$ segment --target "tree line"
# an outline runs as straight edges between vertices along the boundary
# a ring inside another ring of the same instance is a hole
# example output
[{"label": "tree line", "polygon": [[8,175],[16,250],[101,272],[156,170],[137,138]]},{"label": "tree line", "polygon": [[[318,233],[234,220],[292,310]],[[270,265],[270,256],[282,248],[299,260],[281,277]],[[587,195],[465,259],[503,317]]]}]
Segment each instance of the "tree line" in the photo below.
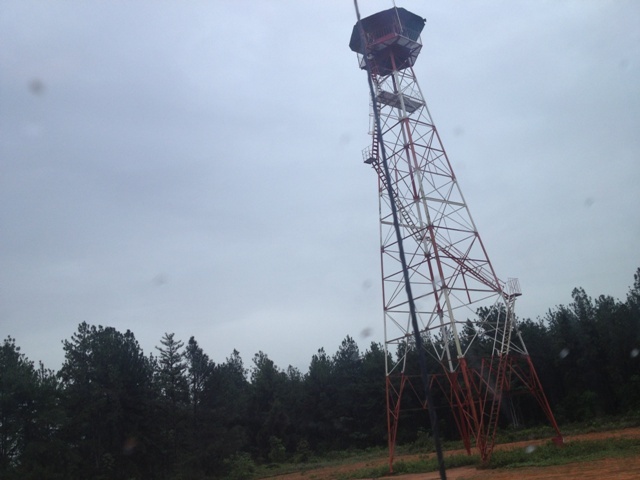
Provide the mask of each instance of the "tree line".
[{"label": "tree line", "polygon": [[[326,452],[386,445],[385,349],[373,341],[364,351],[347,335],[332,356],[322,348],[312,356],[306,374],[291,366],[282,370],[263,352],[256,353],[248,367],[235,349],[225,361],[215,364],[192,337],[185,343],[166,332],[153,353],[145,356],[132,331],[120,332],[113,328],[81,323],[71,338],[63,341],[64,363],[58,372],[36,365],[23,354],[13,338],[7,337],[0,348],[0,477],[8,479],[194,479],[241,478],[254,463],[302,462]],[[624,301],[602,295],[594,300],[578,287],[572,293],[573,303],[552,308],[540,320],[520,320],[519,327],[559,423],[640,411],[640,268]],[[403,422],[399,442],[413,442],[428,429],[428,417],[422,411],[407,414],[423,418]],[[522,397],[513,406],[518,423],[529,426],[545,422],[543,415],[536,415],[532,400]],[[445,437],[458,438],[453,423],[448,417],[445,397],[435,394]],[[466,335],[472,335],[474,326],[470,321]],[[432,372],[440,368],[432,362]]]}]

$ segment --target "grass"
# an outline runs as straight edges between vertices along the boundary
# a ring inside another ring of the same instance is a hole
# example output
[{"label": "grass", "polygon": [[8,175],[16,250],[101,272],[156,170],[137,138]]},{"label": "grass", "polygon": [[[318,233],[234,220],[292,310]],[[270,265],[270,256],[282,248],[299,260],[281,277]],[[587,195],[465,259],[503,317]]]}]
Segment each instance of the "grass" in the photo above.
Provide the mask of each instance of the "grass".
[{"label": "grass", "polygon": [[[394,464],[394,474],[412,474],[429,472],[438,470],[437,459],[425,456],[415,461],[396,461]],[[362,469],[337,475],[338,480],[367,479],[378,478],[389,475],[389,468],[386,464],[381,466]],[[475,465],[479,463],[479,455],[453,455],[446,457],[445,463],[446,468],[453,468],[471,465]]]},{"label": "grass", "polygon": [[[595,440],[573,441],[559,448],[550,441],[545,444],[503,451],[494,451],[491,461],[485,468],[509,469],[527,467],[541,467],[608,458],[615,458],[640,455],[640,439],[611,438],[604,440]],[[363,450],[352,450],[325,454],[320,458],[314,457],[303,463],[297,463],[262,465],[257,467],[254,478],[263,478],[295,472],[308,472],[310,480],[314,478],[313,471],[322,468],[376,460],[387,457],[387,448],[380,447]],[[562,425],[562,433],[569,436],[586,433],[615,430],[624,428],[640,426],[640,413],[624,417],[601,418],[588,422]],[[499,444],[538,439],[549,439],[556,434],[549,426],[524,429],[506,429],[499,432],[497,438]],[[420,455],[416,461],[395,461],[394,472],[398,474],[419,473],[437,471],[438,467],[434,455]],[[372,478],[379,478],[388,475],[388,468],[386,464],[376,467],[367,467],[337,476],[341,480]],[[447,469],[465,466],[482,466],[478,455],[457,454],[444,456]],[[398,456],[435,451],[432,444],[427,437],[414,444],[399,446],[396,451]],[[445,451],[462,449],[462,441],[446,441],[443,446]]]},{"label": "grass", "polygon": [[640,439],[610,438],[601,440],[595,440],[573,441],[558,447],[550,442],[543,445],[521,449],[494,452],[488,468],[504,468],[541,467],[609,458],[619,458],[629,456],[637,456],[640,452]]},{"label": "grass", "polygon": [[[631,456],[636,456],[640,454],[640,439],[610,438],[610,439],[587,441],[574,441],[559,447],[551,442],[541,445],[494,452],[489,465],[482,467],[479,455],[453,455],[445,457],[445,464],[447,469],[465,466],[473,466],[492,469],[496,468],[509,469],[528,467],[543,467],[595,460],[606,458],[619,458]],[[394,474],[424,473],[438,470],[436,458],[424,456],[415,461],[398,461],[394,463]],[[344,480],[371,478],[377,478],[389,475],[387,465],[381,467],[361,469],[341,475],[337,478]]]},{"label": "grass", "polygon": [[373,447],[371,448],[328,452],[319,457],[313,456],[306,461],[297,463],[267,464],[256,466],[253,478],[265,478],[297,472],[309,473],[310,480],[313,480],[313,471],[327,467],[333,467],[352,464],[358,462],[364,462],[372,460],[378,460],[388,455],[388,450],[383,447]]}]

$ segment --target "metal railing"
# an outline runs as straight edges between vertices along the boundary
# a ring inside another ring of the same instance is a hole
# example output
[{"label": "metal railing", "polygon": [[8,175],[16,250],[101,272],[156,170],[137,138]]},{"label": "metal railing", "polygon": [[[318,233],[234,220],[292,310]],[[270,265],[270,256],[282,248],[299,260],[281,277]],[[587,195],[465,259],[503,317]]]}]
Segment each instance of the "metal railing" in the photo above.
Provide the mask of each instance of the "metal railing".
[{"label": "metal railing", "polygon": [[366,32],[367,44],[370,45],[375,43],[381,39],[393,34],[399,35],[421,44],[420,37],[420,32],[410,29],[394,23],[394,24],[386,26],[377,30]]}]

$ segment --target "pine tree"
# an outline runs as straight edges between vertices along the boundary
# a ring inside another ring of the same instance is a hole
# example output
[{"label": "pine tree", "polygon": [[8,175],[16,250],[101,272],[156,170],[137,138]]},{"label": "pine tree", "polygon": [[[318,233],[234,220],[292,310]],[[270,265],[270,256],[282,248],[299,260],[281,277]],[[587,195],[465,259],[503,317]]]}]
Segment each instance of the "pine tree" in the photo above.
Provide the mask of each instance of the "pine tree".
[{"label": "pine tree", "polygon": [[162,347],[155,347],[160,353],[156,369],[156,383],[160,393],[160,415],[162,431],[162,441],[164,453],[163,460],[166,470],[171,471],[175,469],[186,440],[187,420],[186,416],[189,394],[189,390],[186,375],[187,365],[182,350],[184,343],[175,339],[173,333],[166,333],[161,340]]}]

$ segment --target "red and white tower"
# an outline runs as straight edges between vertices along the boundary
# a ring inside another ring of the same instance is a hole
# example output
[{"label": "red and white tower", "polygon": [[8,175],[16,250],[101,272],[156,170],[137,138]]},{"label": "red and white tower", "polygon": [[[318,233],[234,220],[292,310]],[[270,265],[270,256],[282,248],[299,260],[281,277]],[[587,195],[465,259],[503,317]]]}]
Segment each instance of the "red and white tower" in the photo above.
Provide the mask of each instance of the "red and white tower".
[{"label": "red and white tower", "polygon": [[[387,354],[386,379],[389,450],[392,464],[403,399],[407,394],[420,392],[408,362],[415,348],[411,303],[415,304],[415,314],[424,348],[442,367],[440,372],[432,372],[430,387],[440,386],[449,402],[457,425],[468,453],[474,444],[485,463],[489,460],[493,447],[503,395],[514,387],[535,396],[561,441],[561,435],[517,326],[513,305],[521,293],[517,279],[502,281],[497,277],[472,217],[421,91],[413,67],[422,48],[420,36],[425,24],[424,19],[402,8],[395,7],[361,19],[353,29],[349,48],[358,54],[359,66],[369,74],[371,91],[372,146],[365,150],[364,161],[377,173],[379,192],[380,233],[385,342]],[[413,300],[409,299],[405,282],[408,277]]]}]

